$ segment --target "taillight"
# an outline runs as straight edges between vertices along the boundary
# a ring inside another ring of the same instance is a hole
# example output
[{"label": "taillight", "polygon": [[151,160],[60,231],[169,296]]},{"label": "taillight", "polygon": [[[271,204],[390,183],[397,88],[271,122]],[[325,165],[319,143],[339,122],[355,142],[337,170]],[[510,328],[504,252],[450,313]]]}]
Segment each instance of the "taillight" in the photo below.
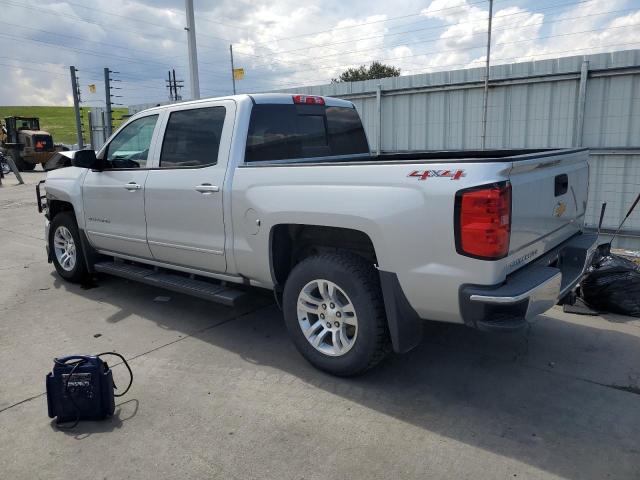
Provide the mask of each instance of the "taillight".
[{"label": "taillight", "polygon": [[494,260],[507,256],[509,249],[511,218],[511,184],[506,182],[461,191],[457,193],[455,209],[456,215],[456,248],[459,254],[481,259]]},{"label": "taillight", "polygon": [[324,98],[319,96],[299,95],[293,95],[293,102],[296,104],[300,104],[321,105],[325,105]]}]

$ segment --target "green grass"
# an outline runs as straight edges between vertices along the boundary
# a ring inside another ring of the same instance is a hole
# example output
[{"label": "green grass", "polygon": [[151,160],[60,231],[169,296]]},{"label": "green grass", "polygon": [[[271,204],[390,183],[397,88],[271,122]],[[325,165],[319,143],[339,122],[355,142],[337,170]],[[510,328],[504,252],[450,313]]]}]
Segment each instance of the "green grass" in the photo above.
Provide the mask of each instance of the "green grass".
[{"label": "green grass", "polygon": [[[40,117],[40,128],[52,134],[54,143],[59,143],[72,144],[77,143],[77,136],[76,132],[74,111],[73,107],[30,106],[0,106],[0,118],[4,124],[4,117],[13,116]],[[115,108],[113,111],[114,125],[114,129],[121,124],[121,119],[124,114],[127,114],[127,108]],[[84,129],[84,141],[88,143],[88,131],[89,127],[88,116],[89,108],[82,108],[82,113]]]}]

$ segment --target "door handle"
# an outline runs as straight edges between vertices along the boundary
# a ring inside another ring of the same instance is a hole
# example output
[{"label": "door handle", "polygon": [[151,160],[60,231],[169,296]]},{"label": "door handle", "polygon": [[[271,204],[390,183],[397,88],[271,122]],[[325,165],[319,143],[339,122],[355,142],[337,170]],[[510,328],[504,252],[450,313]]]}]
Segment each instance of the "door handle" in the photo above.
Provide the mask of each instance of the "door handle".
[{"label": "door handle", "polygon": [[195,190],[203,194],[208,194],[219,191],[219,187],[206,183],[205,183],[195,187]]},{"label": "door handle", "polygon": [[130,191],[133,191],[140,190],[142,186],[134,182],[129,182],[128,184],[124,185],[124,188]]}]

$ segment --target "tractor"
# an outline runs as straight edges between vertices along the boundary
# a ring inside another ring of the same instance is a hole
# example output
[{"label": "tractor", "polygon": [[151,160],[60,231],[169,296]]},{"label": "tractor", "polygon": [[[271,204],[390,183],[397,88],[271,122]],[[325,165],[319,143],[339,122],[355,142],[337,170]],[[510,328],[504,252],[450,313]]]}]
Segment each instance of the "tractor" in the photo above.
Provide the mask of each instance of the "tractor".
[{"label": "tractor", "polygon": [[10,155],[19,171],[30,171],[34,169],[37,163],[44,164],[59,148],[54,145],[52,135],[45,131],[40,130],[39,118],[35,117],[18,117],[14,116],[5,118],[5,122],[0,129],[0,146],[6,155]]}]

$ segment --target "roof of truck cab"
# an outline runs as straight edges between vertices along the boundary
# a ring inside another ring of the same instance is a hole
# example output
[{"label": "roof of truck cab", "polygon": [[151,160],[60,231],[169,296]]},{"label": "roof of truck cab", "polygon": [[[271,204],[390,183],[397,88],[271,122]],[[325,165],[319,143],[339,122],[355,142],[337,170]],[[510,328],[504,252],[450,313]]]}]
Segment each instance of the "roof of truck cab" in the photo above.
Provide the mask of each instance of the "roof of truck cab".
[{"label": "roof of truck cab", "polygon": [[32,135],[50,135],[49,132],[41,130],[21,129],[17,132]]},{"label": "roof of truck cab", "polygon": [[[215,100],[226,100],[245,101],[250,100],[255,104],[293,104],[293,95],[302,95],[311,96],[307,94],[289,93],[257,93],[255,94],[244,94],[205,98],[197,100],[193,100],[168,104],[150,108],[136,113],[136,117],[140,113],[146,112],[159,111],[178,105],[182,106],[189,105],[196,105],[206,103]],[[327,106],[355,107],[351,101],[333,97],[322,96]]]}]

